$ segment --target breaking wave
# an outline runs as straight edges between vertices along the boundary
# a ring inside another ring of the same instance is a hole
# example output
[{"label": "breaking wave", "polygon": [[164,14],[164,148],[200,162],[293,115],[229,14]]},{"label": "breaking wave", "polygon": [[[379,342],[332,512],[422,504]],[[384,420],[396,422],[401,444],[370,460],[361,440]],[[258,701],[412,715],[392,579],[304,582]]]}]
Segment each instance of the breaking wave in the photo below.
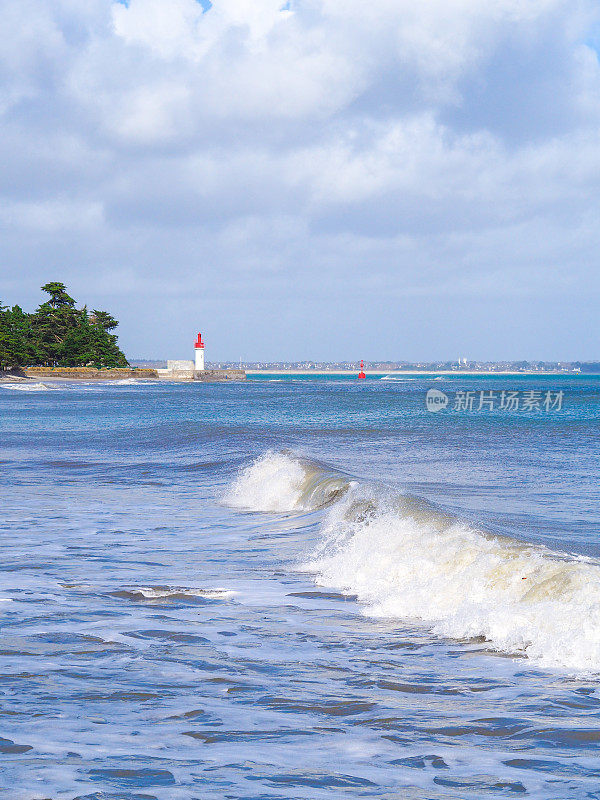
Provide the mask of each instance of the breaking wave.
[{"label": "breaking wave", "polygon": [[46,391],[51,388],[45,384],[40,382],[31,383],[25,382],[5,383],[0,384],[1,388],[12,390],[35,392]]},{"label": "breaking wave", "polygon": [[310,461],[301,459],[285,452],[280,453],[269,451],[241,472],[223,499],[227,505],[244,510],[270,512],[291,512],[315,510],[330,503],[347,492],[352,483],[350,479],[335,471],[328,472],[326,467]]},{"label": "breaking wave", "polygon": [[356,595],[366,614],[378,617],[422,620],[438,635],[459,639],[483,638],[496,650],[526,657],[540,666],[593,673],[600,672],[600,564],[591,559],[552,551],[542,546],[495,535],[441,512],[426,501],[397,494],[391,488],[364,483],[314,462],[286,453],[268,452],[240,473],[224,500],[234,507],[253,511],[298,513],[324,509],[317,547],[300,569],[313,574],[316,583]]}]

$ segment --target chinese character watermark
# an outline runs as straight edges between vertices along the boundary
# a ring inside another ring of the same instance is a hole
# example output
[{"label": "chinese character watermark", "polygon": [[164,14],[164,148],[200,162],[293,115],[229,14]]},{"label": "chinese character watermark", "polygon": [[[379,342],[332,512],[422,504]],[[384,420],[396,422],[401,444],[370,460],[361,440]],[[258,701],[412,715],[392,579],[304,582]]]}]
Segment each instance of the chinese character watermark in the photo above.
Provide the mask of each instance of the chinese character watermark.
[{"label": "chinese character watermark", "polygon": [[427,410],[435,413],[447,408],[454,412],[494,411],[507,412],[516,412],[526,414],[561,411],[563,407],[564,392],[551,390],[457,390],[453,397],[437,389],[430,389],[426,394],[425,401]]}]

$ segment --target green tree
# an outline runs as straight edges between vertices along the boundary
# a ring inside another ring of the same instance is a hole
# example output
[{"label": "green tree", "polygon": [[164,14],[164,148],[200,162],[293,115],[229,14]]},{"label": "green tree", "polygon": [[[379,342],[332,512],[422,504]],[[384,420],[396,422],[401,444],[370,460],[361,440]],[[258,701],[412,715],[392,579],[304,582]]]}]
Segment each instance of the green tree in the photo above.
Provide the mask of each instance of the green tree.
[{"label": "green tree", "polygon": [[2,307],[0,311],[0,367],[5,368],[35,364],[39,359],[36,337],[32,324],[31,315],[26,314],[18,305],[10,309]]},{"label": "green tree", "polygon": [[67,294],[65,284],[58,282],[50,282],[41,287],[41,289],[50,295],[50,299],[46,301],[48,305],[55,309],[69,307],[74,308],[75,304],[75,300]]},{"label": "green tree", "polygon": [[82,314],[79,324],[69,329],[62,341],[59,354],[59,358],[61,366],[102,366],[102,364],[96,364],[94,341],[94,332],[92,327],[86,314]]},{"label": "green tree", "polygon": [[94,309],[90,317],[92,322],[107,331],[115,329],[118,325],[118,321],[113,316],[107,312]]},{"label": "green tree", "polygon": [[8,365],[11,355],[9,330],[8,319],[8,307],[4,306],[0,300],[0,369],[4,368]]},{"label": "green tree", "polygon": [[40,364],[58,366],[127,367],[128,363],[117,343],[117,336],[111,332],[119,323],[109,312],[96,310],[89,314],[86,307],[80,309],[76,308],[75,301],[67,292],[64,284],[60,282],[49,282],[41,288],[50,296],[31,314],[27,314],[17,305],[11,310],[0,304],[0,367]]},{"label": "green tree", "polygon": [[118,321],[107,312],[94,310],[90,318],[91,326],[94,330],[94,356],[96,364],[109,367],[124,367],[128,366],[127,360],[117,344],[117,336],[108,332],[117,328]]},{"label": "green tree", "polygon": [[105,329],[86,314],[84,314],[78,326],[71,329],[63,340],[61,351],[61,364],[65,366],[77,366],[82,365],[99,367],[127,367],[128,363],[124,355],[117,346],[117,336],[108,333]]},{"label": "green tree", "polygon": [[50,366],[62,365],[62,351],[63,343],[70,330],[77,327],[82,322],[82,312],[75,308],[75,301],[64,292],[64,284],[56,283],[51,283],[42,288],[50,294],[50,299],[40,305],[32,316],[32,321],[38,342],[42,363]]}]

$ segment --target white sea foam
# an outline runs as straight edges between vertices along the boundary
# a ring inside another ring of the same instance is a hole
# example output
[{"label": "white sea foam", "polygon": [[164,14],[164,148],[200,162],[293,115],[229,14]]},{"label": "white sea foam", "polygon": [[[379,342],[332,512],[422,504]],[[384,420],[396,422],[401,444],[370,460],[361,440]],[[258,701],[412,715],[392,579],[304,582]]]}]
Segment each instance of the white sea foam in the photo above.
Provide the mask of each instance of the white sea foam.
[{"label": "white sea foam", "polygon": [[396,382],[402,382],[409,381],[420,380],[421,378],[417,376],[400,376],[394,375],[388,374],[390,375],[384,375],[379,379],[383,381]]},{"label": "white sea foam", "polygon": [[0,383],[0,387],[5,389],[22,391],[35,392],[45,391],[51,388],[45,384],[40,382],[31,383],[23,381],[25,382],[5,383]]},{"label": "white sea foam", "polygon": [[457,521],[446,526],[390,511],[378,511],[366,519],[345,518],[344,509],[337,509],[325,526],[326,541],[310,565],[320,583],[355,593],[369,614],[376,616],[423,619],[432,624],[436,633],[457,638],[485,637],[498,650],[524,654],[542,665],[594,670],[600,669],[600,566],[582,559],[566,558],[541,548],[487,535]]},{"label": "white sea foam", "polygon": [[328,474],[321,466],[285,454],[269,451],[241,472],[223,499],[226,504],[239,509],[267,512],[290,512],[302,510],[311,510],[324,506],[346,491],[350,484],[344,476]]},{"label": "white sea foam", "polygon": [[300,501],[305,472],[300,462],[283,454],[269,451],[240,473],[224,498],[224,502],[233,507],[249,510],[269,512],[285,512],[295,510]]},{"label": "white sea foam", "polygon": [[[437,634],[458,639],[484,637],[496,650],[523,655],[544,667],[600,673],[600,564],[590,559],[553,552],[543,547],[493,535],[445,515],[424,502],[397,495],[391,489],[373,487],[338,477],[338,488],[345,481],[346,491],[338,491],[323,521],[319,546],[302,569],[312,573],[317,583],[357,595],[366,613],[373,616],[424,620]],[[323,493],[319,485],[332,486],[332,472],[285,454],[269,452],[240,474],[232,489],[233,505],[265,511],[310,510],[322,505]]]}]

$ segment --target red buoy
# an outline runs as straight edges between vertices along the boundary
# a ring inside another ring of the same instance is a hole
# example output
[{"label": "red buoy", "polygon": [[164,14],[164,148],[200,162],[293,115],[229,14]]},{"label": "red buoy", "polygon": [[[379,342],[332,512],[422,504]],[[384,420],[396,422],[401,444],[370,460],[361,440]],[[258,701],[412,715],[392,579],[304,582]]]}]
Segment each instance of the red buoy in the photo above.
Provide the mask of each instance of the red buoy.
[{"label": "red buoy", "polygon": [[360,379],[365,379],[366,375],[364,371],[364,363],[362,359],[361,360],[360,367],[360,371],[358,375],[359,380]]}]

